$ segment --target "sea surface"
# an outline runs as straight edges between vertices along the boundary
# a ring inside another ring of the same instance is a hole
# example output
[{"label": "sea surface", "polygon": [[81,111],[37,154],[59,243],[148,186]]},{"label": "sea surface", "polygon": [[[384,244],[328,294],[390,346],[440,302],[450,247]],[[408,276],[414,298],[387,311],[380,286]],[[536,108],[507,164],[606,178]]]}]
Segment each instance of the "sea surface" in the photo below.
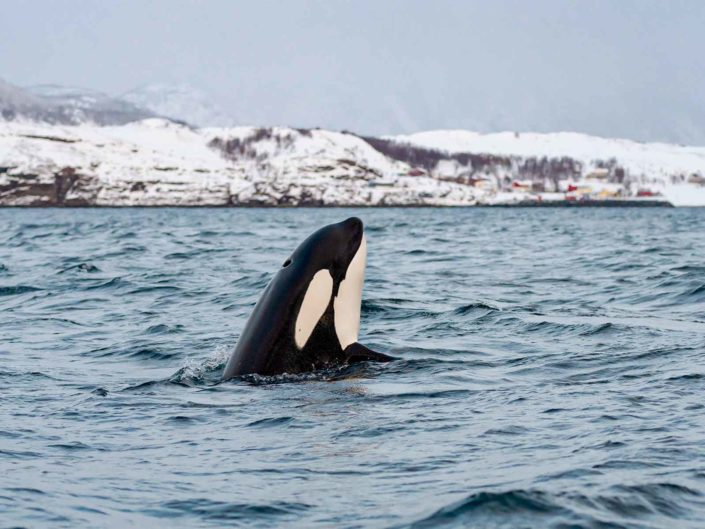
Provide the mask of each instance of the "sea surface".
[{"label": "sea surface", "polygon": [[[441,528],[704,528],[705,516],[705,209],[467,209],[0,209],[0,527],[103,528],[150,527]],[[390,364],[362,365],[297,376],[253,377],[219,383],[221,371],[259,294],[296,245],[314,229],[355,214],[367,224],[368,260],[360,342],[399,358]]]}]

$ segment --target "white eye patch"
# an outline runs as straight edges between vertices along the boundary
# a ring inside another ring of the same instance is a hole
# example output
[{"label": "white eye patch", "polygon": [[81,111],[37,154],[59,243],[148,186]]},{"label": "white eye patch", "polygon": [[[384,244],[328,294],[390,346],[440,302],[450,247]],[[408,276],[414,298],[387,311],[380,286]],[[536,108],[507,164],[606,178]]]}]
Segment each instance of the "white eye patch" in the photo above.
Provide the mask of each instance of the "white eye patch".
[{"label": "white eye patch", "polygon": [[334,322],[336,332],[340,345],[343,350],[349,345],[357,341],[359,332],[361,305],[362,293],[366,261],[366,240],[363,234],[360,245],[347,270],[345,278],[339,285],[338,293],[334,300]]},{"label": "white eye patch", "polygon": [[295,341],[296,345],[300,350],[304,348],[312,333],[315,327],[324,313],[331,299],[333,288],[333,279],[328,270],[319,270],[313,277],[307,289],[296,320],[295,327]]}]

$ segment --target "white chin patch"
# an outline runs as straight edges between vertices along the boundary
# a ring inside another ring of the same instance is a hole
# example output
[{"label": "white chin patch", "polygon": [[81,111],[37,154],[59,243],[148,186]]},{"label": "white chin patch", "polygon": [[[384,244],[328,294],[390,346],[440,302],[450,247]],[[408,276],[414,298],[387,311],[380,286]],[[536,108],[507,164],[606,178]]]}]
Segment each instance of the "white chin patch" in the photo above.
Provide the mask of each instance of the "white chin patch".
[{"label": "white chin patch", "polygon": [[324,313],[330,301],[333,289],[333,279],[328,270],[319,270],[313,277],[307,289],[296,320],[295,327],[295,341],[296,345],[300,350],[303,349],[310,337],[315,327]]},{"label": "white chin patch", "polygon": [[338,293],[334,300],[334,321],[336,333],[340,344],[343,350],[349,345],[357,341],[359,332],[362,293],[366,261],[366,239],[363,235],[358,249],[347,270],[345,278],[340,284]]}]

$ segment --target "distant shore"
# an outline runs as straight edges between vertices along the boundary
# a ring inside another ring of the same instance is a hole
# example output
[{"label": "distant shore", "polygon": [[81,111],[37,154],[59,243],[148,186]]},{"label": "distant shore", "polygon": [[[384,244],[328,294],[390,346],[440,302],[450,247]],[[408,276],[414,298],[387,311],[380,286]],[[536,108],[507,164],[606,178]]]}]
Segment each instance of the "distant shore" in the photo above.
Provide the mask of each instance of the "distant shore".
[{"label": "distant shore", "polygon": [[610,199],[608,200],[588,200],[570,201],[566,200],[560,201],[527,201],[511,204],[489,204],[484,206],[495,207],[547,207],[551,208],[578,207],[600,208],[639,207],[664,207],[671,208],[676,207],[668,201],[660,200],[619,199]]},{"label": "distant shore", "polygon": [[166,209],[173,208],[196,209],[297,209],[364,208],[379,209],[386,208],[390,209],[429,208],[447,209],[468,208],[635,208],[675,208],[670,202],[657,200],[626,200],[592,200],[570,201],[529,201],[514,203],[451,205],[414,204],[386,205],[372,204],[368,205],[348,204],[313,204],[291,205],[243,204],[209,205],[189,204],[145,205],[61,205],[57,204],[13,205],[0,204],[0,208],[9,209],[45,209],[49,208],[58,209]]},{"label": "distant shore", "polygon": [[364,137],[347,132],[279,127],[192,128],[168,120],[152,118],[119,126],[102,127],[95,125],[57,126],[42,122],[0,122],[0,206],[116,207],[449,207],[586,207],[705,206],[705,147],[647,144],[568,133],[479,135],[468,131],[436,131],[401,137]]}]

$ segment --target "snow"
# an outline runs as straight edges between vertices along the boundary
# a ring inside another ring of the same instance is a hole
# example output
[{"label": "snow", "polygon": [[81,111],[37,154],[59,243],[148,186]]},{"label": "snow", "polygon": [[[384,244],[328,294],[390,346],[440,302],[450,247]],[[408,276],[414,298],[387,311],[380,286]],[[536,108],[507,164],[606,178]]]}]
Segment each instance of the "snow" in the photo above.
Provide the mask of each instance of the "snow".
[{"label": "snow", "polygon": [[0,79],[0,120],[28,120],[52,123],[77,124],[81,123],[112,124],[123,124],[153,115],[129,103],[92,90],[52,85],[42,85],[26,88],[17,87]]},{"label": "snow", "polygon": [[591,166],[595,160],[617,159],[623,167],[636,175],[642,175],[652,179],[658,179],[667,175],[701,173],[705,172],[705,147],[690,147],[661,143],[642,143],[624,139],[610,139],[569,132],[539,134],[506,132],[490,134],[483,134],[461,130],[438,130],[390,137],[400,142],[450,152],[467,152],[528,157],[571,157]]},{"label": "snow", "polygon": [[[231,204],[292,205],[305,203],[353,205],[439,203],[472,203],[474,196],[473,188],[432,180],[396,176],[409,170],[407,165],[390,160],[356,136],[336,132],[315,130],[307,133],[285,128],[271,129],[271,137],[252,143],[254,157],[230,160],[210,144],[215,137],[247,139],[259,129],[248,127],[196,129],[164,119],[153,118],[121,126],[52,126],[44,124],[12,122],[0,123],[0,167],[7,169],[0,177],[0,186],[22,186],[29,175],[37,185],[51,186],[56,175],[69,167],[87,180],[82,190],[71,190],[66,198],[83,204],[110,205],[222,205]],[[16,205],[47,202],[47,197],[31,197],[10,191],[0,195],[0,204]],[[369,182],[377,177],[391,178],[393,186],[375,189]]]},{"label": "snow", "polygon": [[[565,199],[564,193],[534,193],[526,190],[507,192],[494,185],[476,188],[465,178],[468,168],[452,160],[441,160],[430,173],[411,177],[412,167],[404,162],[387,157],[357,135],[316,129],[229,127],[195,128],[159,117],[117,126],[78,125],[74,126],[26,122],[0,122],[0,205],[23,205],[56,203],[86,205],[465,205]],[[478,134],[465,131],[437,131],[394,138],[416,145],[453,152],[489,153],[519,158],[568,156],[585,163],[585,177],[598,160],[613,158],[632,173],[636,183],[651,182],[649,189],[659,192],[676,205],[705,205],[705,186],[673,183],[694,174],[705,175],[705,148],[604,139],[577,134]],[[624,190],[621,184],[592,179],[580,182],[596,191],[616,192]],[[504,168],[504,173],[491,176],[499,183],[506,177],[523,180],[514,168]],[[237,149],[225,153],[222,146],[236,140]],[[66,190],[60,197],[56,188]]]},{"label": "snow", "polygon": [[665,198],[675,206],[680,207],[696,207],[705,206],[705,187],[690,185],[672,185],[668,186],[664,186],[662,192]]},{"label": "snow", "polygon": [[46,84],[27,87],[25,91],[38,98],[43,104],[48,105],[60,114],[60,119],[54,120],[59,123],[77,124],[82,123],[94,123],[100,125],[123,124],[153,116],[150,112],[138,107],[127,101],[112,97],[99,91],[77,87],[69,87],[60,85]]}]

